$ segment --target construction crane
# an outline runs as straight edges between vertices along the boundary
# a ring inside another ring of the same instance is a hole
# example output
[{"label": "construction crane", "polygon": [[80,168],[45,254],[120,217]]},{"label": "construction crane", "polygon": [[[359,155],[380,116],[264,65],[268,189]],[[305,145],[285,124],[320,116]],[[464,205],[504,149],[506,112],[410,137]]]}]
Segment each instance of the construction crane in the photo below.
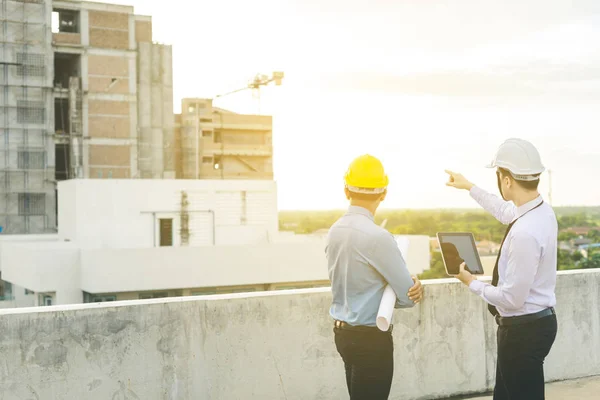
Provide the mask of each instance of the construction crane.
[{"label": "construction crane", "polygon": [[257,74],[245,87],[241,88],[225,93],[215,96],[215,99],[219,98],[247,90],[252,90],[253,96],[255,98],[258,100],[258,111],[260,114],[260,88],[274,82],[276,86],[280,86],[284,77],[284,72],[280,71],[275,71],[270,76],[265,74]]},{"label": "construction crane", "polygon": [[[215,99],[220,98],[246,90],[253,90],[253,97],[258,98],[258,114],[260,114],[260,88],[274,82],[276,86],[280,86],[284,77],[284,72],[276,71],[269,76],[265,74],[257,74],[245,87],[214,96]],[[198,107],[195,107],[196,111],[196,135],[195,133],[196,165],[195,167],[196,171],[196,179],[199,179],[199,160],[198,156],[199,148],[199,141],[200,131],[199,122]],[[221,129],[223,126],[222,117],[222,113],[215,108],[212,113],[219,114],[221,123]],[[223,178],[223,172],[219,164],[215,164],[216,169],[221,169],[221,175]]]}]

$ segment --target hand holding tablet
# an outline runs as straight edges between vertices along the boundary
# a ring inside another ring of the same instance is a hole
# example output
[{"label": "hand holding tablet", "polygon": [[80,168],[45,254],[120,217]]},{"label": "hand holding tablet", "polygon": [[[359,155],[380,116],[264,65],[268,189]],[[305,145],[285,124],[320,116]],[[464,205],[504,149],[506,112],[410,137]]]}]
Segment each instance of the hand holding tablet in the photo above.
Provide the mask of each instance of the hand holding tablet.
[{"label": "hand holding tablet", "polygon": [[474,238],[471,233],[438,233],[437,235],[445,268],[448,275],[455,276],[460,273],[461,264],[465,263],[465,270],[474,275],[480,275],[484,273],[481,261],[476,247]]}]

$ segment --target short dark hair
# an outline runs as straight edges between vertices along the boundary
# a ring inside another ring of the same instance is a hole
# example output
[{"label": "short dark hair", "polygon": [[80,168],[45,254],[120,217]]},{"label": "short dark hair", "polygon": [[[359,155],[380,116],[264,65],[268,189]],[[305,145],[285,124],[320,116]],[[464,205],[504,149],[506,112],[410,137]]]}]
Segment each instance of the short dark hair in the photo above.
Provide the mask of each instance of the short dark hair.
[{"label": "short dark hair", "polygon": [[385,191],[381,193],[360,193],[349,190],[349,195],[351,200],[352,199],[362,201],[373,202],[377,200],[387,193]]},{"label": "short dark hair", "polygon": [[499,170],[502,175],[503,176],[507,176],[514,181],[517,185],[523,189],[530,191],[534,191],[537,190],[540,182],[539,178],[540,174],[533,175],[538,177],[538,179],[531,181],[524,181],[515,179],[512,175],[507,169],[503,168],[499,168]]}]

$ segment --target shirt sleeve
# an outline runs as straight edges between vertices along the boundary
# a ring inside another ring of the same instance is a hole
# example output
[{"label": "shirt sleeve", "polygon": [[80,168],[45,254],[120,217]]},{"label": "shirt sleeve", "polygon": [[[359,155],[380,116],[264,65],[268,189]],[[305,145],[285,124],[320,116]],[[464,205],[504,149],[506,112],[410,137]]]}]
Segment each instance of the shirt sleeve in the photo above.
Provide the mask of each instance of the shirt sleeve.
[{"label": "shirt sleeve", "polygon": [[511,202],[506,201],[501,198],[482,189],[474,185],[470,191],[471,197],[476,201],[487,211],[502,223],[506,225],[511,223],[515,219],[516,215],[517,207]]},{"label": "shirt sleeve", "polygon": [[469,286],[470,290],[481,297],[489,304],[509,310],[514,310],[522,308],[530,292],[538,268],[542,250],[540,245],[534,237],[527,233],[515,233],[508,249],[508,262],[502,283],[497,288],[490,284],[475,280]]},{"label": "shirt sleeve", "polygon": [[370,265],[378,271],[384,278],[394,291],[397,299],[396,308],[406,308],[414,306],[414,302],[408,298],[408,291],[413,286],[414,282],[407,268],[406,263],[394,238],[390,233],[384,232],[378,237],[371,254]]}]

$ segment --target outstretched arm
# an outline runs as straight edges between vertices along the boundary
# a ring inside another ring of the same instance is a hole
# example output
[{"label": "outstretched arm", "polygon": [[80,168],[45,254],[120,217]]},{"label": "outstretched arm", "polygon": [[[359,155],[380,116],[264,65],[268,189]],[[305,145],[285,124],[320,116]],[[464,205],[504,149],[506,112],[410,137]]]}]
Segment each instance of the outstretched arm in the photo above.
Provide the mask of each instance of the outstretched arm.
[{"label": "outstretched arm", "polygon": [[506,201],[495,195],[488,192],[474,185],[470,190],[471,197],[476,201],[487,211],[503,224],[508,225],[516,218],[517,207],[511,202]]},{"label": "outstretched arm", "polygon": [[491,194],[476,186],[465,178],[462,174],[461,174],[447,170],[445,171],[449,176],[449,180],[446,185],[454,188],[468,190],[472,198],[476,201],[487,211],[502,223],[506,225],[512,222],[516,216],[516,207],[512,202],[508,202],[495,195]]}]

